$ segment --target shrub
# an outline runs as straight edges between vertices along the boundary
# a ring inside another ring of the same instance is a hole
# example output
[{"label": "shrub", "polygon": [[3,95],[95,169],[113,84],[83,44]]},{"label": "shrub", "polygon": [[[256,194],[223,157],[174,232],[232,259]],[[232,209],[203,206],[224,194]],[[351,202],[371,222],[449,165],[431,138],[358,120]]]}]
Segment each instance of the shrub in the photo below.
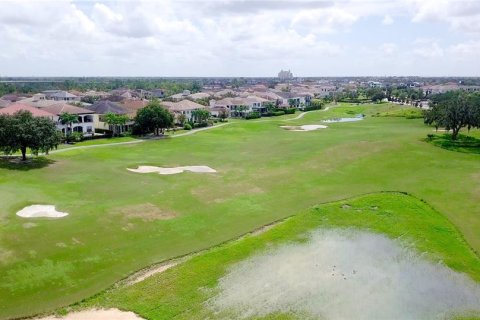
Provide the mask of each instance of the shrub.
[{"label": "shrub", "polygon": [[304,108],[303,111],[309,111],[318,110],[322,109],[323,105],[316,104],[318,105],[311,105]]},{"label": "shrub", "polygon": [[279,111],[274,111],[273,114],[275,116],[280,116],[285,114],[285,111],[281,110],[277,110]]},{"label": "shrub", "polygon": [[207,122],[204,122],[200,123],[196,123],[194,124],[194,128],[199,128],[208,127],[208,123]]},{"label": "shrub", "polygon": [[284,112],[286,114],[295,114],[296,110],[295,108],[288,108],[290,109],[285,109]]},{"label": "shrub", "polygon": [[188,123],[187,122],[184,126],[184,130],[192,130],[192,126]]},{"label": "shrub", "polygon": [[260,113],[256,112],[253,112],[251,113],[247,115],[246,115],[245,119],[247,120],[260,118],[261,117]]},{"label": "shrub", "polygon": [[66,137],[66,141],[69,143],[79,142],[83,140],[83,133],[79,132],[73,132]]}]

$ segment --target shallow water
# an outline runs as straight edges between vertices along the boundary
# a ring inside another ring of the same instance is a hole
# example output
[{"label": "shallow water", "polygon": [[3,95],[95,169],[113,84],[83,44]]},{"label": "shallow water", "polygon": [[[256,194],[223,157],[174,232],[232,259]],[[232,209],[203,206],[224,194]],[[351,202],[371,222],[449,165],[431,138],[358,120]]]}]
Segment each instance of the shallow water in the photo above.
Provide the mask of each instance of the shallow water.
[{"label": "shallow water", "polygon": [[219,282],[219,295],[211,301],[211,307],[221,315],[226,313],[233,314],[235,318],[245,318],[255,316],[264,316],[274,312],[290,312],[325,319],[443,319],[452,315],[474,310],[480,311],[480,285],[464,275],[456,272],[440,264],[433,263],[423,258],[414,251],[382,235],[350,230],[324,230],[312,233],[310,241],[305,244],[291,244],[251,258],[236,265]]},{"label": "shallow water", "polygon": [[361,115],[357,115],[359,116],[353,117],[337,118],[325,120],[321,122],[328,123],[345,122],[354,122],[363,120],[365,118]]}]

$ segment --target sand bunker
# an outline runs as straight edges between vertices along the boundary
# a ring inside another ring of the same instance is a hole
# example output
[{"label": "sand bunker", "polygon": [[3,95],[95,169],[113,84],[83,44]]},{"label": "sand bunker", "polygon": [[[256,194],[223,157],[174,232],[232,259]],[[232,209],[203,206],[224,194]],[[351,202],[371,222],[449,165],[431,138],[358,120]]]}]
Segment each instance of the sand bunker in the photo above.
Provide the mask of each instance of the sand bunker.
[{"label": "sand bunker", "polygon": [[16,213],[17,216],[24,218],[35,218],[42,217],[55,218],[59,218],[64,217],[68,215],[68,213],[62,212],[60,212],[56,210],[54,205],[32,205],[24,208]]},{"label": "sand bunker", "polygon": [[304,125],[300,126],[281,126],[281,128],[291,131],[312,131],[320,129],[324,129],[328,127],[327,126],[321,125]]},{"label": "sand bunker", "polygon": [[162,175],[168,175],[181,173],[187,171],[198,173],[213,173],[217,172],[217,171],[207,166],[186,166],[169,168],[152,166],[140,166],[136,169],[127,168],[128,171],[139,173],[158,173]]},{"label": "sand bunker", "polygon": [[131,312],[127,312],[121,311],[117,309],[108,309],[106,310],[89,310],[72,313],[68,314],[69,315],[63,317],[59,317],[51,316],[39,319],[37,320],[104,320],[108,319],[123,320],[140,320],[144,319]]},{"label": "sand bunker", "polygon": [[234,266],[219,282],[219,295],[208,304],[221,316],[238,318],[263,317],[272,313],[293,313],[302,317],[306,315],[323,319],[442,319],[469,312],[480,312],[480,286],[465,275],[455,272],[441,264],[433,263],[422,258],[414,250],[403,247],[399,243],[381,235],[349,230],[326,230],[313,233],[309,242],[302,244],[290,244],[253,257]]},{"label": "sand bunker", "polygon": [[324,120],[321,122],[328,123],[347,122],[353,122],[360,121],[364,119],[364,117],[363,115],[359,115],[355,117],[337,118],[332,119]]}]

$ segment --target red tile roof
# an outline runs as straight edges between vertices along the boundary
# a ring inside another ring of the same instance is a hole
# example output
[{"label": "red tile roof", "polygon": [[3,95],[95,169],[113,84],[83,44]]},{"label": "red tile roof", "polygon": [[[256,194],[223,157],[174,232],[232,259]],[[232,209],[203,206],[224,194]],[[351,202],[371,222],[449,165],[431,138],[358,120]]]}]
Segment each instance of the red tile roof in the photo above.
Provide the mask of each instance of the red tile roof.
[{"label": "red tile roof", "polygon": [[5,114],[12,115],[16,113],[17,112],[22,110],[31,112],[33,116],[38,117],[44,117],[53,118],[55,114],[24,104],[18,103],[14,103],[4,108],[0,109],[0,114]]}]

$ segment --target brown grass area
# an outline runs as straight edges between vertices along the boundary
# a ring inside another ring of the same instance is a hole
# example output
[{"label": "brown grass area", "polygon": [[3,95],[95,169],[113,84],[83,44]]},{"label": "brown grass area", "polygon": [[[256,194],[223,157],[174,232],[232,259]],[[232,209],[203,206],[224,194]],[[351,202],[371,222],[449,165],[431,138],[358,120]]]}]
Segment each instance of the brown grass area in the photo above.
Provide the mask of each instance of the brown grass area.
[{"label": "brown grass area", "polygon": [[163,210],[153,204],[149,203],[144,203],[142,204],[131,205],[115,209],[115,212],[122,214],[124,218],[128,220],[133,219],[140,219],[147,222],[149,221],[162,220],[166,220],[174,218],[178,215],[174,212]]},{"label": "brown grass area", "polygon": [[265,193],[263,189],[253,184],[247,182],[241,181],[243,182],[237,182],[227,183],[223,184],[222,188],[217,190],[213,191],[209,188],[201,186],[191,189],[191,194],[202,201],[206,203],[222,203],[236,197],[240,195],[252,195]]}]

